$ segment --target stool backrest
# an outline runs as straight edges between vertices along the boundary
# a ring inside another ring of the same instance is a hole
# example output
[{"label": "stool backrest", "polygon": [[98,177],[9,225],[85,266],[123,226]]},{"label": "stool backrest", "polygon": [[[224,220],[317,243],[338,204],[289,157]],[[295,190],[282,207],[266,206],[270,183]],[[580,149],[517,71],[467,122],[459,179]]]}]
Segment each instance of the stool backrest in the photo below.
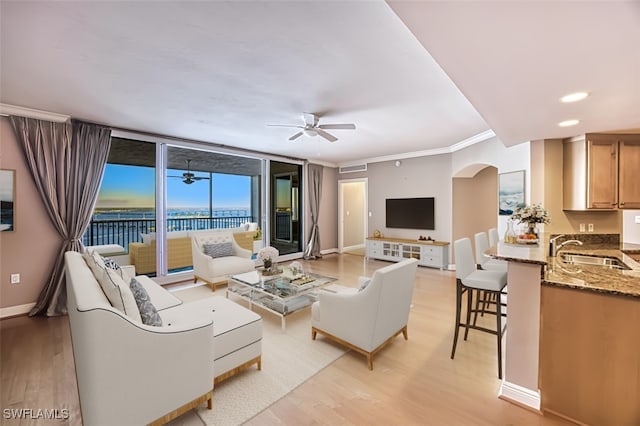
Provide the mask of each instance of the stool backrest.
[{"label": "stool backrest", "polygon": [[498,231],[496,228],[492,228],[488,230],[489,241],[489,245],[491,246],[495,246],[497,245],[499,241],[499,236]]},{"label": "stool backrest", "polygon": [[477,269],[476,265],[473,259],[473,255],[470,238],[463,238],[455,241],[454,244],[454,249],[456,268],[456,278],[461,279],[465,278]]},{"label": "stool backrest", "polygon": [[474,235],[475,249],[475,254],[476,264],[482,266],[488,259],[484,254],[487,249],[489,248],[489,244],[486,232],[479,232]]}]

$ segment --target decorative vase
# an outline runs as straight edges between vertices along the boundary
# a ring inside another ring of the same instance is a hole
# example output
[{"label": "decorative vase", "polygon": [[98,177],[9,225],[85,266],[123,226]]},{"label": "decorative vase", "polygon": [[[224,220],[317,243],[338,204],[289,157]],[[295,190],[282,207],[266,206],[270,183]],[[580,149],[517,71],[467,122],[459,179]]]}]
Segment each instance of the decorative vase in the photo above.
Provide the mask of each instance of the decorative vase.
[{"label": "decorative vase", "polygon": [[531,222],[527,224],[528,228],[527,229],[526,234],[531,235],[535,235],[537,240],[538,237],[537,224],[538,223]]},{"label": "decorative vase", "polygon": [[263,265],[265,270],[269,271],[271,269],[272,265],[272,260],[270,259],[266,259],[264,260],[263,261]]},{"label": "decorative vase", "polygon": [[517,237],[513,227],[513,221],[508,219],[507,224],[507,229],[505,233],[504,240],[505,243],[508,243],[513,244],[517,242]]}]

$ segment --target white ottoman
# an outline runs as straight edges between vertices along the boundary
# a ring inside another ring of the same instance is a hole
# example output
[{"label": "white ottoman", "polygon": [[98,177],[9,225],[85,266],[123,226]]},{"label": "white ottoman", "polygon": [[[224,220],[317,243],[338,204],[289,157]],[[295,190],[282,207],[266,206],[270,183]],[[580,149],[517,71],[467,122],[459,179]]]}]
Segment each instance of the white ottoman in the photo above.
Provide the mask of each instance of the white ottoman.
[{"label": "white ottoman", "polygon": [[160,311],[163,321],[171,321],[173,317],[183,319],[185,314],[192,317],[202,317],[202,315],[211,315],[213,320],[214,340],[214,384],[223,380],[254,364],[261,370],[262,317],[256,313],[240,305],[221,296],[214,296],[197,301],[185,303],[167,311]]}]

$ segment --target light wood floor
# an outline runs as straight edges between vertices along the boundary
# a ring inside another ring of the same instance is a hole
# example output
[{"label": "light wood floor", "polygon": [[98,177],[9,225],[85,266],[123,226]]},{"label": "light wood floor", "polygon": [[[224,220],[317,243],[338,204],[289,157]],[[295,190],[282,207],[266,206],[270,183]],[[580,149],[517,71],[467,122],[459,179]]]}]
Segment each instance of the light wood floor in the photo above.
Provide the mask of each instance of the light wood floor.
[{"label": "light wood floor", "polygon": [[[419,425],[564,425],[568,423],[558,418],[540,415],[501,400],[496,397],[500,383],[497,377],[495,337],[471,330],[468,342],[460,341],[454,361],[449,358],[451,348],[455,307],[455,273],[419,267],[409,323],[409,340],[398,337],[374,358],[374,370],[369,372],[364,356],[349,352],[279,401],[249,421],[249,425],[300,425],[304,424],[357,425],[368,424]],[[37,318],[19,317],[0,321],[1,369],[0,408],[67,408],[70,412],[70,419],[55,424],[80,425],[79,406],[68,322],[68,318]],[[389,263],[378,261],[366,261],[361,255],[326,255],[322,260],[302,261],[308,271],[339,277],[340,284],[355,286],[359,275],[370,275],[376,269]],[[8,421],[6,424],[32,424]]]}]

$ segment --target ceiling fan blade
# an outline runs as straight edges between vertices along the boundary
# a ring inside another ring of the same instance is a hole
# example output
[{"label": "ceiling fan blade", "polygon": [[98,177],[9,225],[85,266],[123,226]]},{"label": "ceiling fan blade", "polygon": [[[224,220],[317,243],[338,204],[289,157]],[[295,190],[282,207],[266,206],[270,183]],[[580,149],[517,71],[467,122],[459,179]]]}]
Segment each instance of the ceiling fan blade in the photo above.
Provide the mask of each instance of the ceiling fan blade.
[{"label": "ceiling fan blade", "polygon": [[273,124],[266,124],[267,127],[278,127],[295,128],[304,128],[304,126],[296,125],[291,125]]},{"label": "ceiling fan blade", "polygon": [[302,137],[303,132],[301,132],[303,131],[299,132],[290,137],[289,140],[292,141],[300,137],[301,135]]},{"label": "ceiling fan blade", "polygon": [[330,142],[334,142],[338,140],[337,138],[325,131],[321,129],[317,128],[316,130],[318,134],[319,135],[324,138]]},{"label": "ceiling fan blade", "polygon": [[316,126],[321,129],[348,129],[352,130],[356,129],[356,128],[355,124],[324,124],[322,125]]},{"label": "ceiling fan blade", "polygon": [[190,178],[192,180],[207,180],[210,178],[208,177],[196,177],[198,176]]},{"label": "ceiling fan blade", "polygon": [[303,113],[303,118],[307,126],[312,127],[313,127],[317,126],[318,122],[318,118],[315,114],[309,113]]}]

